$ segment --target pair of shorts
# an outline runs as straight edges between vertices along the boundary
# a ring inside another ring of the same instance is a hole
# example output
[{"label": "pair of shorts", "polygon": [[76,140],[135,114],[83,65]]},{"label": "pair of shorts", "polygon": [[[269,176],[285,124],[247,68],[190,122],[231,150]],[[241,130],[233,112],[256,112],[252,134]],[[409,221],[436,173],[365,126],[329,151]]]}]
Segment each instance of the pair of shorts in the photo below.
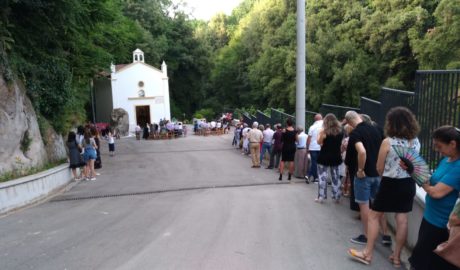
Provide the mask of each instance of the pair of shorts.
[{"label": "pair of shorts", "polygon": [[374,201],[372,205],[372,210],[379,212],[408,213],[412,211],[413,203],[416,191],[415,182],[412,178],[408,178],[396,179],[387,177],[383,177],[381,181],[380,186]]},{"label": "pair of shorts", "polygon": [[367,177],[361,178],[355,177],[354,182],[354,188],[355,202],[359,204],[368,204],[370,200],[374,199],[379,189],[380,182],[380,178],[379,176],[375,177],[371,177],[365,176]]},{"label": "pair of shorts", "polygon": [[109,150],[109,152],[114,152],[115,150],[115,144],[114,143],[112,144],[108,144]]},{"label": "pair of shorts", "polygon": [[88,162],[90,160],[96,160],[97,156],[97,154],[96,150],[92,149],[88,150],[90,149],[85,149],[84,155],[83,155],[85,163],[86,162]]}]

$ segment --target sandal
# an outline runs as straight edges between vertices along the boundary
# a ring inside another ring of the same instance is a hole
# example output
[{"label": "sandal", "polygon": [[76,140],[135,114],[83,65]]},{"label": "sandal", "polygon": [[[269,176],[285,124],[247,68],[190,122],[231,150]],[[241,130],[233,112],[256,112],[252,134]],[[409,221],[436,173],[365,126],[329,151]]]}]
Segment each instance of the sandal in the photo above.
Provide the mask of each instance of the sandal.
[{"label": "sandal", "polygon": [[364,264],[369,265],[371,262],[371,258],[367,255],[363,252],[365,251],[359,251],[354,249],[350,249],[349,248],[348,253],[351,257],[351,258]]},{"label": "sandal", "polygon": [[392,263],[393,267],[398,268],[400,268],[402,265],[400,260],[399,259],[395,259],[393,254],[388,257],[390,258],[388,258],[391,263]]}]

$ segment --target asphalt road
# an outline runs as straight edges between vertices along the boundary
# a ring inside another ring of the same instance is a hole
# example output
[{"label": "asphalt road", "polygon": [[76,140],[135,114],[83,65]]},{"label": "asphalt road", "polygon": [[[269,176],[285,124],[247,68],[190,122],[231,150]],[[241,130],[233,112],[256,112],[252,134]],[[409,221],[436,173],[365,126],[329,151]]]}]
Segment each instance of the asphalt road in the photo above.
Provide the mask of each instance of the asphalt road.
[{"label": "asphalt road", "polygon": [[344,200],[338,205],[329,201],[321,205],[313,203],[318,187],[314,184],[279,182],[275,171],[251,168],[250,159],[231,147],[231,135],[203,137],[190,135],[186,138],[164,141],[136,141],[133,137],[116,141],[117,152],[115,157],[107,156],[107,145],[103,145],[103,167],[96,181],[75,183],[70,190],[43,204],[0,218],[0,269],[41,269],[45,270],[104,269],[218,269],[255,270],[282,269],[394,269],[387,259],[391,249],[378,244],[371,266],[365,266],[348,259],[346,252],[347,248],[357,246],[350,243],[348,239],[361,233],[361,224],[353,218],[355,214],[348,210],[348,201]]}]

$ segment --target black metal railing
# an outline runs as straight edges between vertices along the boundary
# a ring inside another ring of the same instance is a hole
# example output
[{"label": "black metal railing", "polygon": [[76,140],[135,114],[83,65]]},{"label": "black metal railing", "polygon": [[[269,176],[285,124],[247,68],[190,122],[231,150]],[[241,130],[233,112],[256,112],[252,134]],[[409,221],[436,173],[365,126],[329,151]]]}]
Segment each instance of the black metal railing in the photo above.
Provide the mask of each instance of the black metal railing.
[{"label": "black metal railing", "polygon": [[361,113],[369,115],[374,122],[381,127],[383,127],[384,123],[384,117],[382,114],[382,102],[378,101],[364,97],[361,97],[360,102],[360,109]]},{"label": "black metal railing", "polygon": [[330,113],[332,113],[340,120],[344,118],[346,112],[351,110],[355,111],[359,113],[360,112],[360,108],[350,107],[336,105],[326,104],[322,104],[319,110],[323,117],[327,114]]},{"label": "black metal railing", "polygon": [[399,106],[403,106],[408,108],[415,113],[416,109],[414,102],[415,98],[414,92],[412,92],[384,87],[382,87],[381,90],[380,101],[382,105],[382,115],[384,120],[386,115],[391,108]]},{"label": "black metal railing", "polygon": [[268,116],[262,112],[258,110],[256,112],[256,121],[260,124],[264,125],[268,124],[272,125],[271,117]]},{"label": "black metal railing", "polygon": [[250,114],[246,112],[244,112],[242,113],[243,121],[243,122],[250,126],[252,125],[253,120]]},{"label": "black metal railing", "polygon": [[436,70],[432,71],[417,71],[416,76],[416,86],[414,104],[416,115],[421,128],[421,132],[419,138],[422,145],[421,153],[426,158],[433,169],[439,161],[439,155],[435,153],[433,149],[431,135],[433,130],[443,125],[450,125],[458,127],[460,124],[460,110],[459,106],[460,84],[460,70],[443,70],[441,71]]},{"label": "black metal railing", "polygon": [[271,108],[271,120],[272,125],[279,123],[283,126],[287,125],[286,124],[286,120],[290,117],[293,121],[294,127],[295,125],[295,117],[292,115],[287,114],[278,110]]}]

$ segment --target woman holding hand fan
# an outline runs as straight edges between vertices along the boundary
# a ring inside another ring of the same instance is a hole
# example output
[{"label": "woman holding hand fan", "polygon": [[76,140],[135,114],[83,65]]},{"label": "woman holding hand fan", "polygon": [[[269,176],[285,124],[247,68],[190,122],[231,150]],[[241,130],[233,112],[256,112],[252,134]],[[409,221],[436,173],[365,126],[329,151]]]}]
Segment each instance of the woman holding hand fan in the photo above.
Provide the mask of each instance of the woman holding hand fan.
[{"label": "woman holding hand fan", "polygon": [[386,211],[396,213],[395,217],[396,223],[396,243],[392,254],[389,259],[396,268],[401,266],[400,258],[401,252],[407,237],[408,228],[407,213],[411,211],[416,190],[414,180],[409,173],[399,165],[401,160],[399,154],[394,147],[407,149],[414,153],[418,153],[420,149],[420,144],[417,138],[420,129],[413,113],[408,109],[404,107],[395,107],[389,111],[386,116],[385,131],[387,138],[383,140],[379,152],[377,163],[377,170],[382,177],[381,183],[375,199],[371,206],[371,210],[369,214],[368,221],[367,243],[365,248],[360,251],[353,249],[348,250],[349,255],[354,259],[365,264],[371,263],[375,243],[379,233],[379,221]]},{"label": "woman holding hand fan", "polygon": [[420,226],[417,243],[409,260],[414,270],[428,270],[439,269],[446,270],[458,268],[444,260],[434,252],[438,245],[448,240],[449,234],[447,227],[449,216],[458,198],[460,189],[460,130],[451,126],[444,126],[435,130],[433,134],[433,143],[436,151],[444,157],[439,163],[429,182],[422,185],[426,193],[424,216]]}]

